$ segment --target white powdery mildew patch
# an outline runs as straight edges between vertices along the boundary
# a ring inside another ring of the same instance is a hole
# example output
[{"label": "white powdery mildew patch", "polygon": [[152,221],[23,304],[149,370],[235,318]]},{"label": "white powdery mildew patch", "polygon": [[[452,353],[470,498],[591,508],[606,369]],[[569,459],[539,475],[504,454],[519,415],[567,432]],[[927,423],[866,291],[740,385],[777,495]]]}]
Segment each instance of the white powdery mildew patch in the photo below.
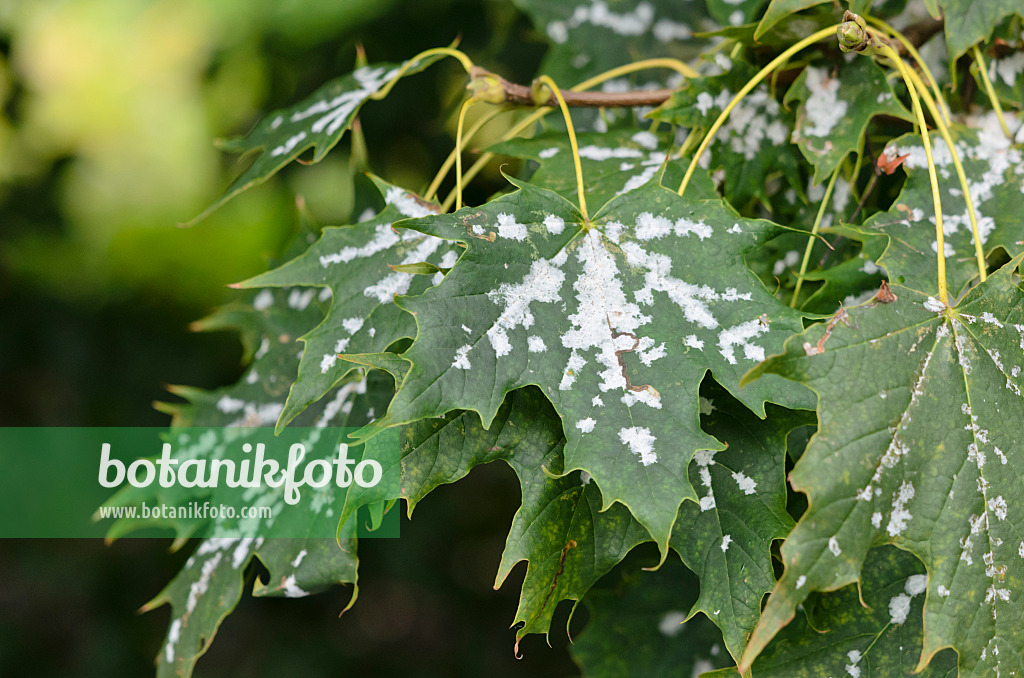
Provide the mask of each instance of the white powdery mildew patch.
[{"label": "white powdery mildew patch", "polygon": [[939,585],[936,590],[939,597],[944,598],[950,596],[950,590],[946,587],[942,585]]},{"label": "white powdery mildew patch", "polygon": [[719,325],[705,302],[717,300],[730,301],[744,300],[749,301],[752,297],[751,293],[740,293],[734,288],[728,288],[722,294],[707,286],[697,286],[670,276],[672,264],[671,259],[666,255],[656,253],[648,254],[637,242],[628,242],[621,246],[629,264],[634,267],[647,269],[644,287],[634,292],[635,299],[642,304],[649,305],[654,303],[653,291],[665,292],[674,303],[683,311],[685,319],[707,329],[716,329]]},{"label": "white powdery mildew patch", "polygon": [[488,296],[495,304],[504,305],[504,310],[486,334],[498,358],[509,354],[512,348],[507,331],[519,326],[528,329],[533,326],[535,319],[530,310],[530,303],[535,302],[552,303],[560,301],[559,293],[566,276],[558,267],[565,259],[557,257],[553,260],[537,260],[532,263],[530,272],[520,284],[502,283],[498,289],[488,292]]},{"label": "white powdery mildew patch", "polygon": [[970,345],[965,334],[960,333],[955,336],[954,343],[958,356],[958,360],[965,375],[970,375],[972,372],[972,366],[970,358],[968,354]]},{"label": "white powdery mildew patch", "polygon": [[909,576],[905,584],[905,590],[907,594],[913,597],[922,593],[927,589],[927,575],[923,574]]},{"label": "white powdery mildew patch", "polygon": [[170,626],[168,632],[168,640],[165,649],[165,658],[167,663],[170,663],[174,661],[175,654],[174,647],[180,639],[180,633],[182,624],[182,620],[180,618],[173,621]]},{"label": "white powdery mildew patch", "polygon": [[554,21],[546,26],[547,35],[557,44],[564,44],[568,39],[568,32],[586,23],[606,28],[621,36],[639,36],[648,32],[654,23],[655,15],[654,7],[645,0],[641,1],[632,11],[620,13],[611,11],[604,0],[591,0],[590,5],[581,4],[575,7],[572,16],[564,20]]},{"label": "white powdery mildew patch", "polygon": [[1011,87],[1015,86],[1017,80],[1017,76],[1024,72],[1024,52],[1015,52],[1005,58],[992,60],[989,65],[989,75],[990,79],[995,80],[998,76],[1007,86]]},{"label": "white powdery mildew patch", "polygon": [[290,291],[287,302],[289,307],[301,311],[308,307],[314,296],[316,291],[315,289],[310,289],[302,290],[294,289]]},{"label": "white powdery mildew patch", "polygon": [[731,535],[724,535],[720,547],[723,552],[727,552],[729,545],[732,541]]},{"label": "white powdery mildew patch", "polygon": [[945,305],[937,299],[929,296],[927,300],[923,303],[924,308],[928,310],[933,312],[940,313],[945,310]]},{"label": "white powdery mildew patch", "polygon": [[284,579],[282,583],[282,587],[284,595],[289,598],[295,598],[308,596],[309,593],[300,588],[297,584],[295,575],[293,574]]},{"label": "white powdery mildew patch", "polygon": [[358,258],[366,258],[392,247],[401,242],[401,237],[392,229],[390,224],[378,224],[374,229],[374,237],[364,245],[359,247],[347,246],[337,253],[326,255],[321,255],[319,259],[321,266],[325,268],[335,264],[344,264]]},{"label": "white powdery mildew patch", "polygon": [[901,593],[896,596],[892,597],[889,602],[890,623],[896,625],[902,625],[906,620],[910,611],[911,597],[904,593]]},{"label": "white powdery mildew patch", "polygon": [[[573,351],[565,372],[577,373],[586,362],[579,353],[597,348],[597,361],[606,368],[599,374],[602,378],[601,391],[626,389],[627,383],[622,371],[617,351],[634,350],[639,341],[635,334],[639,327],[652,319],[641,313],[638,304],[627,302],[614,257],[604,248],[598,231],[590,230],[576,253],[584,269],[573,285],[578,303],[577,312],[567,317],[573,327],[561,337],[562,345]],[[563,390],[572,385],[563,378]]]},{"label": "white powdery mildew patch", "polygon": [[718,347],[721,354],[730,364],[737,364],[734,348],[739,346],[743,347],[744,357],[748,360],[761,363],[765,358],[764,348],[751,342],[753,338],[768,331],[768,325],[759,320],[755,319],[721,331],[719,335]]},{"label": "white powdery mildew patch", "polygon": [[792,268],[801,261],[801,253],[796,250],[790,250],[785,253],[783,258],[776,260],[773,266],[773,275],[778,276],[782,274],[787,268]]},{"label": "white powdery mildew patch", "polygon": [[468,358],[468,354],[472,347],[471,345],[467,344],[460,347],[456,350],[455,357],[452,363],[452,367],[463,370],[467,370],[471,369],[471,363]]},{"label": "white powdery mildew patch", "polygon": [[588,418],[576,422],[576,426],[581,432],[585,433],[589,433],[593,431],[595,426],[596,422],[593,418]]},{"label": "white powdery mildew patch", "polygon": [[907,502],[911,500],[915,495],[915,490],[913,484],[908,481],[903,481],[899,490],[894,495],[892,506],[892,510],[887,528],[888,534],[893,537],[897,536],[903,532],[907,527],[907,523],[913,517],[906,507]]},{"label": "white powdery mildew patch", "polygon": [[546,345],[542,337],[535,335],[528,336],[528,351],[532,353],[540,353],[547,350]]},{"label": "white powdery mildew patch", "polygon": [[993,512],[1000,521],[1005,520],[1007,516],[1007,503],[1001,495],[987,501],[987,505],[989,510]]},{"label": "white powdery mildew patch", "polygon": [[[779,119],[780,106],[777,100],[771,96],[767,85],[761,85],[743,99],[733,110],[727,123],[720,129],[718,137],[721,141],[716,141],[712,149],[726,143],[732,152],[743,155],[746,160],[753,160],[761,150],[762,144],[767,140],[773,147],[786,143],[789,137],[788,126]],[[696,107],[704,116],[713,108],[724,109],[733,97],[733,93],[725,89],[712,99],[711,94],[702,93],[697,97]]]},{"label": "white powdery mildew patch", "polygon": [[608,147],[593,145],[590,145],[579,148],[579,156],[583,158],[599,162],[604,162],[611,159],[643,158],[645,154],[638,149],[626,147]]},{"label": "white powdery mildew patch", "polygon": [[839,99],[837,95],[841,82],[836,78],[830,77],[826,69],[813,67],[807,67],[806,72],[806,78],[805,83],[810,93],[804,104],[805,116],[801,132],[805,136],[820,137],[828,137],[834,128],[845,116],[849,105],[847,101]]},{"label": "white powdery mildew patch", "polygon": [[807,577],[803,575],[802,575],[798,577],[795,588],[798,589],[802,588],[806,583]]},{"label": "white powdery mildew patch", "polygon": [[385,203],[396,207],[400,213],[407,217],[416,218],[424,217],[436,213],[436,209],[423,204],[419,201],[410,193],[398,187],[391,187],[387,192],[385,196]]},{"label": "white powdery mildew patch", "polygon": [[[317,428],[322,428],[330,425],[335,416],[340,412],[345,415],[350,414],[354,403],[350,396],[354,394],[359,395],[365,394],[367,390],[367,378],[356,381],[350,382],[338,388],[334,397],[325,407],[321,415],[313,426]],[[373,408],[369,408],[368,416],[372,417]],[[298,564],[293,564],[293,567],[298,567]]]},{"label": "white powdery mildew patch", "polygon": [[714,462],[715,451],[709,450],[698,450],[694,456],[694,461],[698,464],[698,468],[702,483],[707,489],[707,495],[699,499],[699,505],[702,512],[716,508],[716,503],[712,487],[712,480],[709,468]]},{"label": "white powdery mildew patch", "polygon": [[301,564],[304,559],[308,554],[307,549],[302,549],[297,555],[295,559],[290,563],[293,568],[298,568]]},{"label": "white powdery mildew patch", "polygon": [[540,151],[537,156],[541,159],[549,159],[553,157],[560,151],[560,147],[550,147]]},{"label": "white powdery mildew patch", "polygon": [[307,134],[305,131],[301,131],[290,137],[282,144],[272,149],[270,153],[271,157],[276,157],[290,153],[300,142],[307,138]]},{"label": "white powdery mildew patch", "polygon": [[557,235],[563,233],[565,226],[564,219],[555,215],[547,215],[544,219],[543,223],[550,233]]},{"label": "white powdery mildew patch", "polygon": [[642,241],[653,239],[659,239],[674,232],[676,236],[685,237],[692,233],[696,235],[702,240],[712,236],[712,228],[702,221],[694,222],[684,218],[677,219],[674,223],[662,216],[655,216],[648,212],[643,212],[637,216],[635,236]]},{"label": "white powdery mildew patch", "polygon": [[527,236],[528,232],[526,226],[517,222],[514,216],[506,213],[501,213],[497,215],[497,222],[495,225],[499,236],[506,239],[513,239],[517,241],[523,241]]},{"label": "white powdery mildew patch", "polygon": [[[364,297],[376,298],[379,303],[384,304],[392,303],[395,295],[405,294],[414,279],[414,275],[395,271],[389,274],[378,282],[365,288],[363,292]],[[404,265],[427,261],[445,241],[433,236],[426,236],[409,230],[402,238],[403,241],[416,240],[422,238],[422,241],[406,254],[400,263]]]},{"label": "white powdery mildew patch", "polygon": [[641,462],[645,467],[657,462],[657,455],[654,450],[654,445],[656,438],[650,433],[650,429],[646,427],[635,427],[623,428],[619,429],[619,436],[620,440],[623,444],[628,446],[631,452],[639,457]]},{"label": "white powdery mildew patch", "polygon": [[219,565],[224,555],[222,551],[219,551],[202,563],[200,576],[196,581],[192,583],[186,601],[186,614],[189,615],[194,611],[198,603],[199,597],[207,592],[209,588],[211,578],[214,572]]},{"label": "white powdery mildew patch", "polygon": [[231,396],[224,395],[218,400],[216,405],[217,409],[226,414],[230,414],[240,411],[245,406],[246,401],[239,399],[229,397]]},{"label": "white powdery mildew patch", "polygon": [[859,678],[862,670],[857,665],[862,657],[861,651],[851,650],[846,654],[851,663],[844,667],[847,673],[854,678]]},{"label": "white powdery mildew patch", "polygon": [[[638,174],[631,176],[620,190],[616,192],[617,196],[640,187],[648,183],[655,175],[664,162],[667,156],[664,152],[655,151],[648,154],[646,159],[642,160],[640,164],[644,169]],[[620,168],[621,171],[627,171],[633,169],[633,164],[628,167],[624,167],[625,163]]]},{"label": "white powdery mildew patch", "polygon": [[735,472],[731,474],[733,478],[736,481],[739,488],[746,495],[750,495],[756,492],[757,483],[751,478],[747,476],[742,472]]},{"label": "white powdery mildew patch", "polygon": [[248,561],[249,557],[254,550],[259,548],[263,542],[262,538],[255,539],[253,538],[242,538],[235,548],[232,554],[232,568],[237,570]]},{"label": "white powdery mildew patch", "polygon": [[993,325],[999,328],[1003,328],[1004,326],[1002,322],[997,319],[994,315],[988,312],[983,312],[980,317],[983,322]]},{"label": "white powdery mildew patch", "polygon": [[835,536],[831,536],[828,542],[828,548],[831,553],[836,557],[840,556],[842,552],[837,539]]},{"label": "white powdery mildew patch", "polygon": [[309,128],[315,135],[324,132],[331,136],[340,129],[359,105],[376,92],[397,73],[397,69],[386,72],[384,68],[364,66],[352,74],[360,87],[340,94],[329,100],[320,100],[303,110],[293,113],[290,117],[290,122],[295,123],[314,116],[320,115]]},{"label": "white powdery mildew patch", "polygon": [[258,311],[263,311],[272,306],[274,299],[272,291],[268,289],[264,289],[253,299],[253,307]]}]

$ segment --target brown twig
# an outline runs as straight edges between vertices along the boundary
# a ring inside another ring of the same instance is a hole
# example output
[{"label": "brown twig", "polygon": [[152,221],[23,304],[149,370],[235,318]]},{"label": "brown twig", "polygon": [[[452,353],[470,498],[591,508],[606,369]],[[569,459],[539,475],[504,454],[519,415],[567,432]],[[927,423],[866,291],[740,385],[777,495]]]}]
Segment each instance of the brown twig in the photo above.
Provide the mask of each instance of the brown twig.
[{"label": "brown twig", "polygon": [[[565,89],[562,93],[567,105],[571,107],[626,107],[655,106],[663,103],[672,95],[673,89],[639,90],[612,93],[608,92],[577,92]],[[481,83],[487,90],[486,100],[491,103],[533,107],[544,106],[557,108],[558,102],[552,93],[542,104],[534,99],[534,89],[529,86],[512,83],[498,75],[476,66],[471,73],[472,81]]]}]

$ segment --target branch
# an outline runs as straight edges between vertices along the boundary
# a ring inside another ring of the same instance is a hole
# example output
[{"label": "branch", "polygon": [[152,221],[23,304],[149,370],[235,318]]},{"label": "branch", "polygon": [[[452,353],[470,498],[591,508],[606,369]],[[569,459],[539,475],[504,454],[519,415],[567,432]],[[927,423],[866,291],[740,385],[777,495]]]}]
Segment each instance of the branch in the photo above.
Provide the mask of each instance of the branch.
[{"label": "branch", "polygon": [[[470,89],[476,98],[490,103],[532,107],[558,107],[558,101],[545,87],[542,92],[550,94],[546,99],[538,101],[538,88],[512,83],[498,75],[479,67],[474,67],[471,73]],[[670,97],[674,90],[669,89],[631,91],[618,93],[598,92],[577,92],[570,90],[561,90],[566,103],[569,107],[631,107],[660,105]]]}]

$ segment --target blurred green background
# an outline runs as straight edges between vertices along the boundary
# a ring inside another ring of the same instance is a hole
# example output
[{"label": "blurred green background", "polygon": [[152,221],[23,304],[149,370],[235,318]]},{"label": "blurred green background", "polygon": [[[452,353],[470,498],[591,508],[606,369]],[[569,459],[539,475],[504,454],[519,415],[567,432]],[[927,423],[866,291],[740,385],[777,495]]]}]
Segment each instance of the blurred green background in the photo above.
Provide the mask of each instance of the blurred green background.
[{"label": "blurred green background", "polygon": [[[323,82],[351,70],[360,43],[371,61],[398,61],[457,38],[474,60],[520,82],[532,78],[545,49],[527,20],[503,0],[0,0],[0,425],[165,425],[169,419],[150,404],[169,397],[162,384],[185,384],[210,388],[230,383],[241,374],[241,346],[234,334],[193,334],[188,324],[232,297],[225,285],[260,272],[293,231],[296,194],[323,224],[345,223],[354,202],[346,140],[323,163],[308,167],[294,165],[190,229],[178,228],[215,198],[239,170],[239,160],[217,152],[212,139],[244,133],[265,113],[305,97]],[[520,566],[499,593],[491,590],[507,527],[518,504],[518,484],[510,469],[489,466],[426,500],[399,540],[361,543],[361,593],[358,606],[338,620],[350,592],[341,589],[303,600],[243,600],[197,668],[197,676],[395,675],[434,676],[569,675],[576,672],[565,651],[564,610],[556,619],[550,650],[541,638],[528,638],[520,663],[513,658],[512,620],[524,567]],[[139,616],[134,611],[169,581],[188,553],[168,554],[169,541],[130,539],[108,546],[92,541],[6,541],[0,545],[0,676],[149,676],[167,624],[167,609]],[[445,62],[399,84],[386,102],[368,104],[362,115],[372,170],[413,190],[425,186],[453,145],[454,112],[464,81],[458,65]],[[504,185],[495,167],[476,182],[466,199],[478,201]]]}]

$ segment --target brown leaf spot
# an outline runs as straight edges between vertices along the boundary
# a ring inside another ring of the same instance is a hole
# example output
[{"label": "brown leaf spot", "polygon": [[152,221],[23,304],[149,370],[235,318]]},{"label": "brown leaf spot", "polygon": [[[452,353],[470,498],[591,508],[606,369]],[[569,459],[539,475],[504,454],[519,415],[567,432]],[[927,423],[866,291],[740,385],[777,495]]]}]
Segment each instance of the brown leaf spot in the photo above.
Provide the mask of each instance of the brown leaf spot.
[{"label": "brown leaf spot", "polygon": [[876,162],[877,167],[887,175],[893,174],[897,168],[901,166],[905,160],[909,157],[909,153],[901,156],[897,156],[890,158],[887,154],[883,153],[878,158]]}]

